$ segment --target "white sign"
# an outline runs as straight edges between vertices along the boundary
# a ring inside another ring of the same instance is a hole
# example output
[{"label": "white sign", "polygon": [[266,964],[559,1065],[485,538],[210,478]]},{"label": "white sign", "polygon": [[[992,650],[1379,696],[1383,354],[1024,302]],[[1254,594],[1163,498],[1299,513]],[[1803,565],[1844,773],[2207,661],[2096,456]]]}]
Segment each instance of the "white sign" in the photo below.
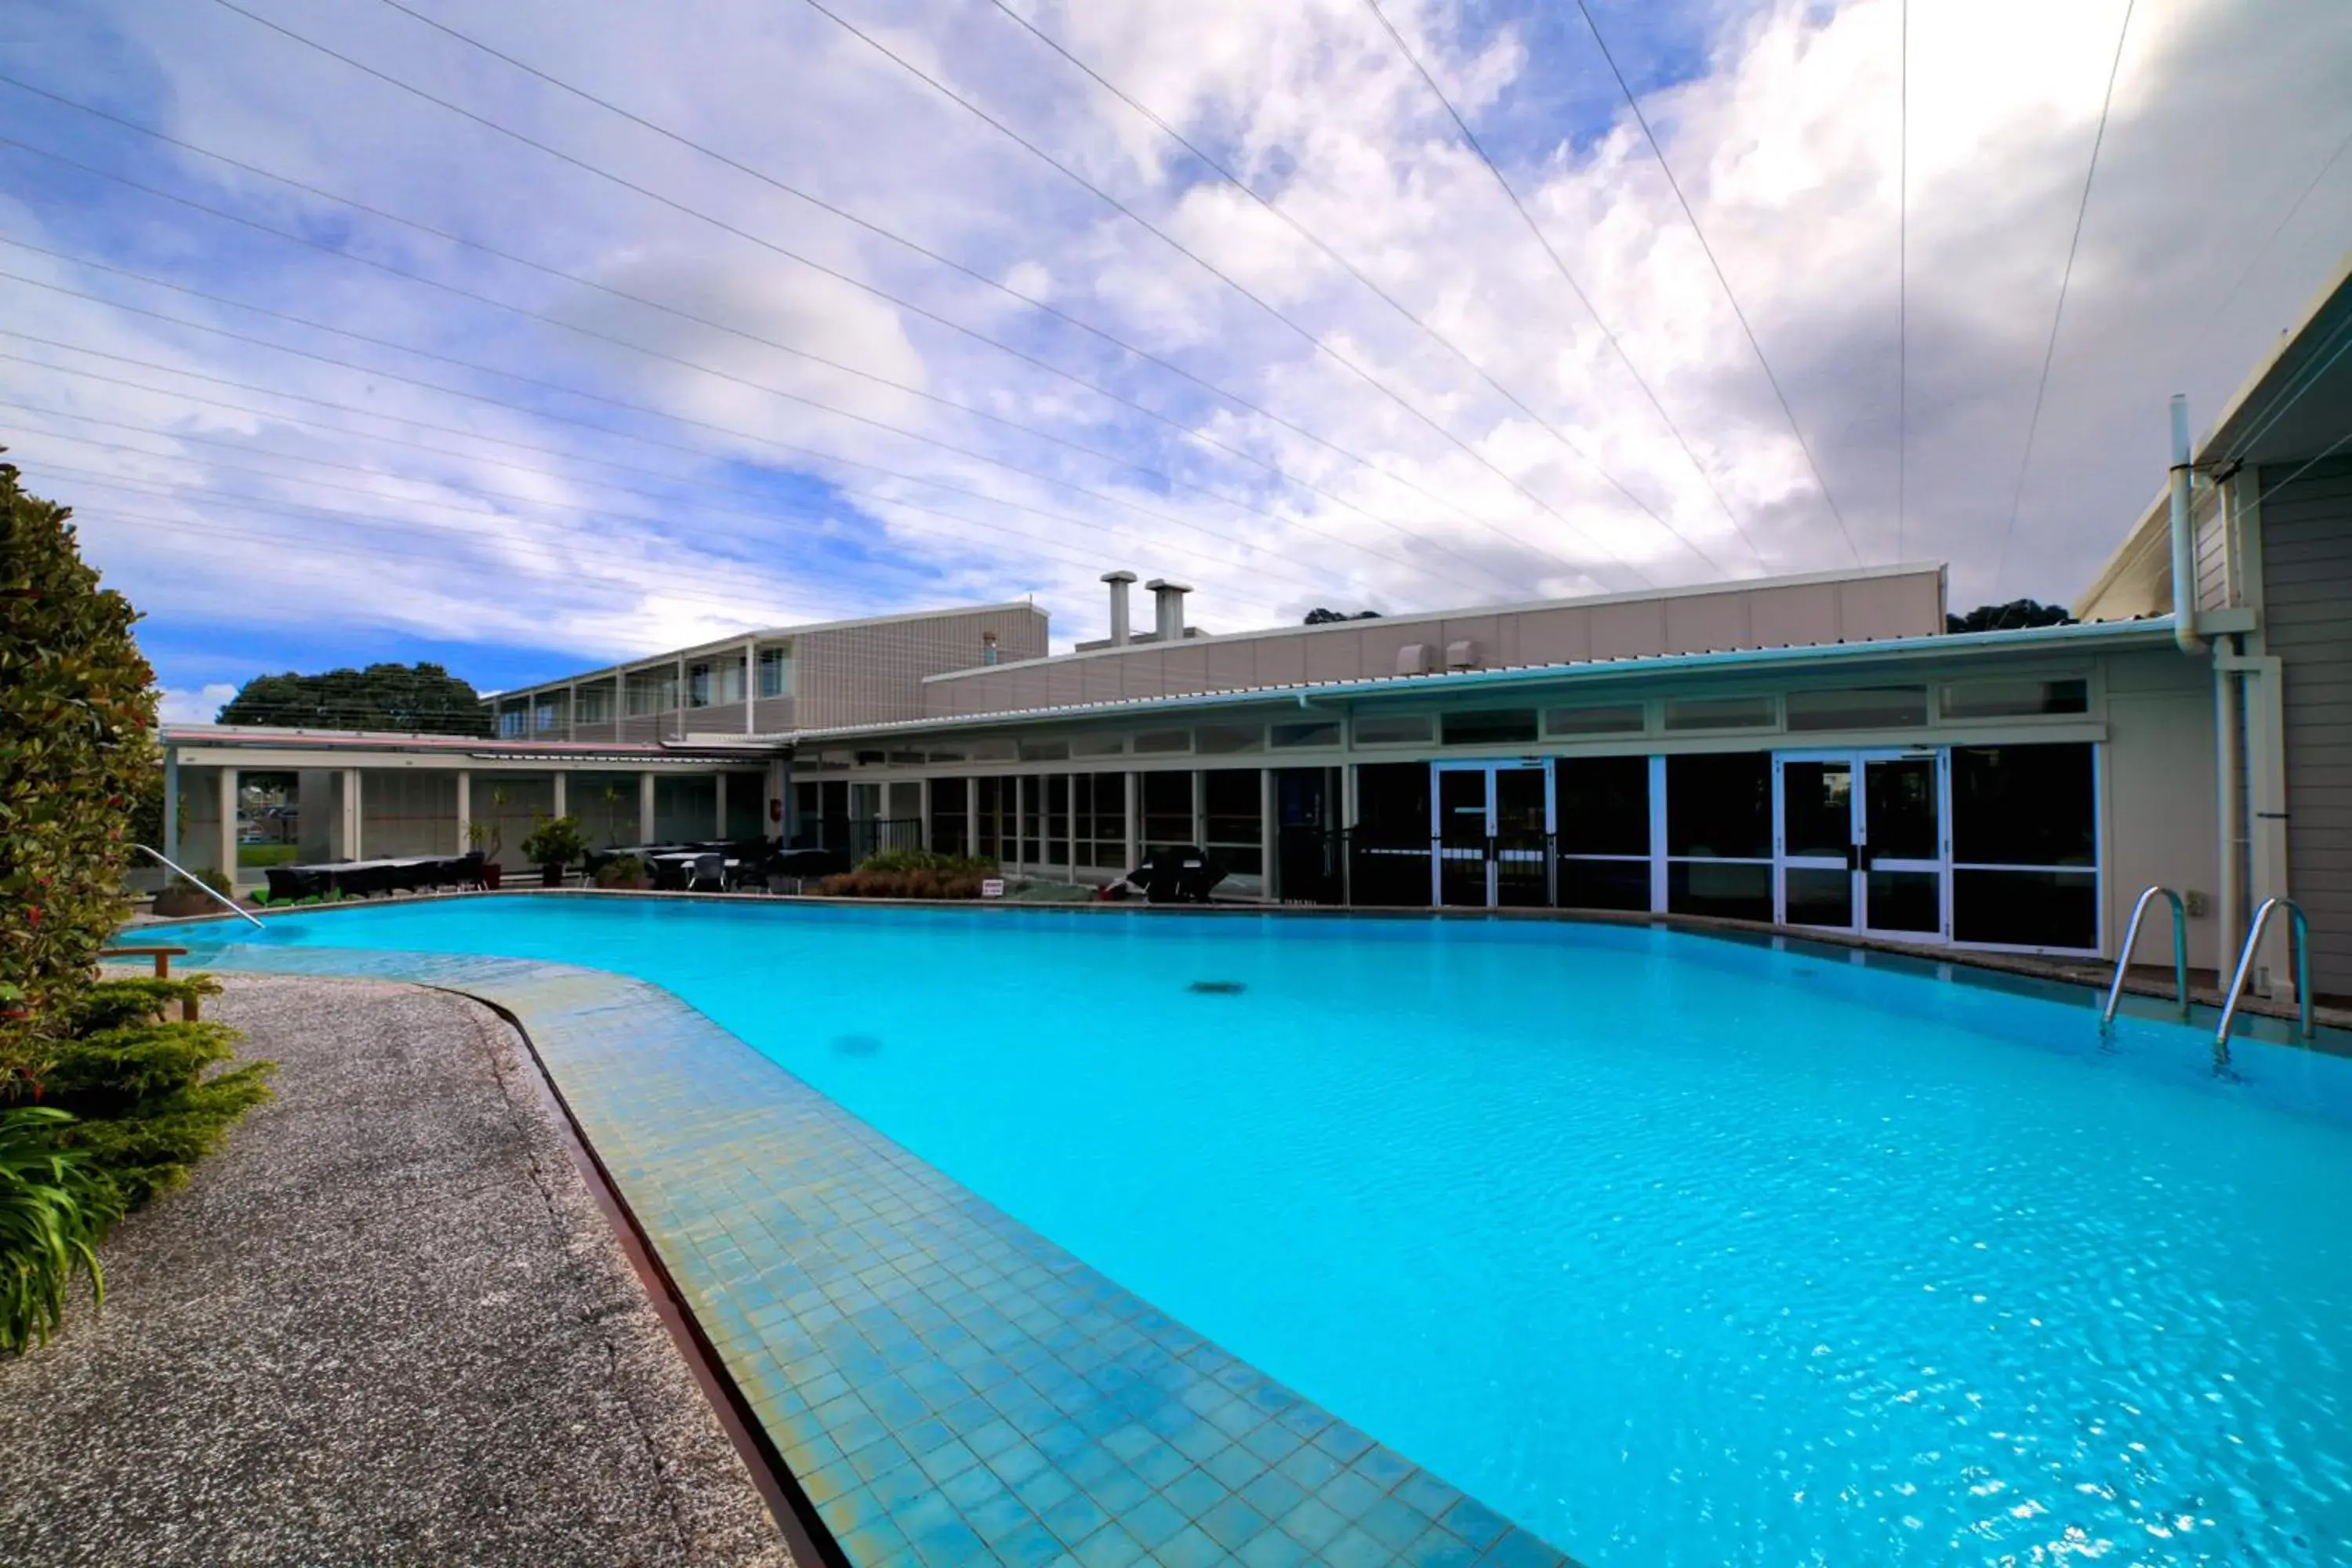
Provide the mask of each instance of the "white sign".
[{"label": "white sign", "polygon": [[984,899],[1002,899],[1005,894],[1005,881],[1001,879],[986,879],[981,882],[981,897]]}]

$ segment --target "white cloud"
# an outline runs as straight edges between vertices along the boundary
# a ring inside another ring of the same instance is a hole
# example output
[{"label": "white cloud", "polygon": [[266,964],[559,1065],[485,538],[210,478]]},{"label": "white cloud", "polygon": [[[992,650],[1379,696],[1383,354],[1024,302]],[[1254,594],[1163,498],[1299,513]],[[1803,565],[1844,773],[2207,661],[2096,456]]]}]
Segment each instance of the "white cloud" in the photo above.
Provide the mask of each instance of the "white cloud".
[{"label": "white cloud", "polygon": [[238,687],[229,683],[210,683],[194,689],[163,688],[160,692],[160,721],[167,724],[207,724],[214,721],[220,709],[236,696]]},{"label": "white cloud", "polygon": [[[1895,0],[1596,10],[1624,59],[1680,51],[1703,64],[1644,104],[1843,511],[1842,533],[1678,204],[1623,108],[1591,118],[1598,58],[1577,31],[1465,25],[1453,0],[1387,7],[1466,113],[1508,121],[1507,172],[1585,293],[1705,466],[1696,470],[1620,356],[1360,0],[1020,4],[1038,26],[1220,156],[1540,416],[1532,418],[1343,270],[983,4],[871,0],[845,10],[1295,320],[1305,337],[809,11],[736,0],[680,18],[643,0],[445,13],[454,26],[1117,335],[1265,411],[1253,412],[780,191],[534,82],[368,0],[261,6],[290,26],[741,231],[732,233],[475,127],[218,10],[119,0],[106,8],[136,61],[68,58],[58,89],[94,102],[121,80],[155,84],[109,103],[174,134],[716,322],[721,332],[301,196],[51,110],[21,123],[24,139],[734,377],[713,377],[0,153],[0,232],[448,356],[439,361],[295,328],[0,245],[0,268],[360,364],[352,371],[0,281],[0,327],[269,389],[253,392],[0,337],[0,396],[55,412],[0,415],[35,486],[78,501],[94,551],[163,625],[387,630],[611,657],[760,623],[1038,593],[1066,638],[1097,629],[1100,570],[1120,564],[1190,576],[1213,628],[1293,617],[1310,603],[1402,608],[1841,563],[1895,554]],[[2334,259],[2352,219],[2352,160],[2317,194],[2232,299],[2218,296],[2339,138],[2352,40],[2334,0],[2196,0],[2137,8],[2015,533],[2010,499],[2121,1],[1911,0],[1908,490],[1900,553],[1953,560],[1956,598],[2066,594],[2087,574],[2160,479],[2163,399],[2181,388],[2209,413]],[[913,310],[807,270],[782,247],[910,300]],[[917,390],[903,393],[763,345],[787,342]],[[1530,142],[1521,104],[1580,115]],[[925,310],[1009,344],[1066,376],[958,334]],[[45,466],[169,490],[141,496]],[[596,395],[582,399],[447,358]]]}]

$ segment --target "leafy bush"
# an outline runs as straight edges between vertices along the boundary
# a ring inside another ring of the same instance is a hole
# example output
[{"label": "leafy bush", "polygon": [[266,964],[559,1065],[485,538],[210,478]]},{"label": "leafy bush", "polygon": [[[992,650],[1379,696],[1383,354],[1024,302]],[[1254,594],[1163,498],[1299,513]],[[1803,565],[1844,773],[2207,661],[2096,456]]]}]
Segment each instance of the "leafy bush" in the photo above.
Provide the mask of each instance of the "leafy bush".
[{"label": "leafy bush", "polygon": [[169,884],[173,888],[187,890],[208,889],[234,898],[234,883],[216,867],[190,868],[186,875],[173,875]]},{"label": "leafy bush", "polygon": [[997,868],[994,861],[920,849],[893,849],[876,852],[859,862],[855,872],[892,873],[936,872],[979,877],[995,876]]},{"label": "leafy bush", "polygon": [[91,1171],[85,1152],[58,1147],[58,1135],[72,1127],[72,1117],[56,1108],[26,1106],[0,1110],[0,1353],[20,1354],[59,1330],[75,1276],[86,1276],[97,1302],[103,1302],[104,1280],[94,1246],[122,1210],[115,1189]]},{"label": "leafy bush", "polygon": [[[235,1121],[270,1095],[266,1080],[275,1064],[254,1061],[217,1074],[210,1070],[232,1058],[237,1032],[215,1022],[138,1023],[102,1029],[59,1044],[44,1077],[48,1101],[79,1119],[61,1134],[62,1146],[81,1152],[93,1171],[113,1186],[126,1212],[184,1183],[194,1163],[215,1149]],[[128,1006],[127,993],[122,1000],[100,1005]]]},{"label": "leafy bush", "polygon": [[633,855],[623,855],[607,861],[599,867],[593,877],[593,884],[599,888],[644,888],[651,885],[650,870],[644,859]]},{"label": "leafy bush", "polygon": [[122,595],[100,588],[99,574],[80,559],[68,510],[24,492],[15,466],[0,461],[0,1098],[24,1088],[80,994],[120,921],[116,896],[132,852],[129,827],[139,804],[153,791],[159,765],[152,672],[131,636],[137,614]]},{"label": "leafy bush", "polygon": [[995,873],[995,867],[988,865],[977,869],[956,869],[928,868],[902,870],[861,868],[824,878],[818,884],[819,893],[834,897],[887,899],[964,900],[979,898],[982,879]]},{"label": "leafy bush", "polygon": [[550,816],[541,812],[535,815],[534,831],[523,840],[520,849],[528,862],[541,866],[565,866],[583,858],[589,847],[577,816]]},{"label": "leafy bush", "polygon": [[142,1023],[163,1021],[169,1006],[220,994],[221,984],[210,975],[198,973],[173,980],[142,976],[102,981],[92,987],[79,1001],[71,1017],[70,1032],[79,1037]]}]

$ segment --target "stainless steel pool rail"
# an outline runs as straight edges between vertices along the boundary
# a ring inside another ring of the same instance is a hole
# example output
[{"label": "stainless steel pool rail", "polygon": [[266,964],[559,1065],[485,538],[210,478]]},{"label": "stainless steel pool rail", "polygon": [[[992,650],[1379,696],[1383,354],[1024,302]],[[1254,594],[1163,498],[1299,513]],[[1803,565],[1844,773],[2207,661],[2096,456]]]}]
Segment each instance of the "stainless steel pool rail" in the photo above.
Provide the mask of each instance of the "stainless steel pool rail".
[{"label": "stainless steel pool rail", "polygon": [[2226,1071],[2231,1064],[2229,1040],[2234,1016],[2269,918],[2281,907],[2291,915],[2291,943],[2294,963],[2300,1035],[2307,1041],[2314,1034],[2309,972],[2309,924],[2304,910],[2291,900],[2274,897],[2265,900],[2256,912],[2227,993],[2214,1043],[2214,1065],[2216,1071]]},{"label": "stainless steel pool rail", "polygon": [[2168,903],[2172,919],[2173,954],[2176,983],[2176,1005],[2184,1022],[2190,1016],[2184,903],[2180,895],[2168,888],[2158,885],[2147,888],[2138,895],[2116,963],[2113,981],[2103,1009],[2101,1026],[2103,1034],[2112,1030],[2128,967],[2146,911],[2151,900],[2161,895]]},{"label": "stainless steel pool rail", "polygon": [[236,903],[153,848],[143,844],[135,844],[134,847],[173,872],[195,888],[257,929],[263,929],[263,922]]}]

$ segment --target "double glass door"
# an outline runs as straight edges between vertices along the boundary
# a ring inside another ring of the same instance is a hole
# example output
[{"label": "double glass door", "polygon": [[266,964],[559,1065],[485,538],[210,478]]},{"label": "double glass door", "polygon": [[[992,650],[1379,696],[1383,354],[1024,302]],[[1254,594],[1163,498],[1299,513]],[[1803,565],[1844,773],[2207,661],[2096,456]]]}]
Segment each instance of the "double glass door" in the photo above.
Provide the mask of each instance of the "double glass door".
[{"label": "double glass door", "polygon": [[1432,795],[1433,897],[1440,905],[1478,907],[1542,907],[1551,903],[1549,836],[1553,829],[1550,769],[1543,763],[1436,763]]},{"label": "double glass door", "polygon": [[1780,923],[1848,930],[1915,941],[1941,941],[1948,935],[1946,887],[1948,868],[1946,761],[1940,752],[1782,753],[1775,758],[1777,918]]}]

